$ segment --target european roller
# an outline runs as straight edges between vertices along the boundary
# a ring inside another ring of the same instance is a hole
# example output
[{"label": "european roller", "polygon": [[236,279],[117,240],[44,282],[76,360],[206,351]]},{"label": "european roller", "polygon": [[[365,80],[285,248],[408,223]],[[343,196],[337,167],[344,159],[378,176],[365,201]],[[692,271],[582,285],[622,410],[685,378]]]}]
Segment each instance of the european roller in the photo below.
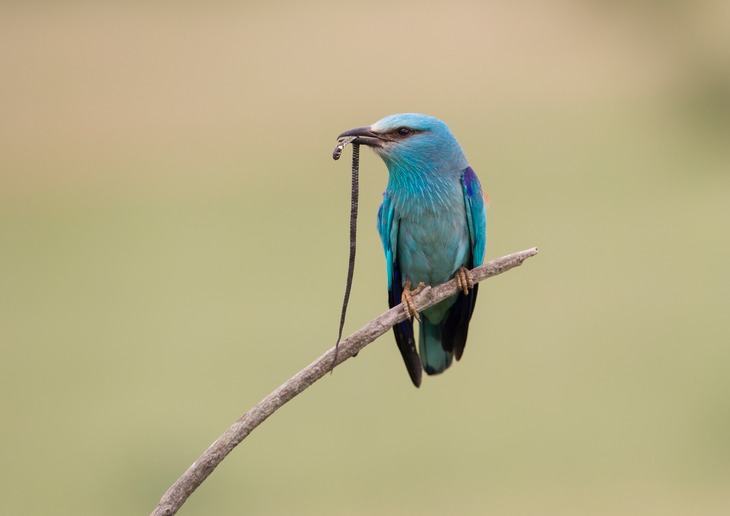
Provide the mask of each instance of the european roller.
[{"label": "european roller", "polygon": [[[368,146],[383,159],[390,173],[377,218],[377,225],[386,256],[389,307],[403,303],[409,319],[394,326],[395,339],[411,379],[416,387],[420,386],[423,370],[430,375],[441,373],[462,356],[466,342],[469,324],[477,298],[478,284],[473,283],[469,269],[482,264],[485,256],[486,230],[485,200],[480,183],[458,142],[444,122],[426,115],[409,113],[389,115],[369,126],[356,128],[342,133],[339,138],[354,137],[353,142]],[[438,285],[456,276],[461,292],[418,314],[411,298],[424,284]],[[416,351],[413,318],[419,320],[419,343]]]}]

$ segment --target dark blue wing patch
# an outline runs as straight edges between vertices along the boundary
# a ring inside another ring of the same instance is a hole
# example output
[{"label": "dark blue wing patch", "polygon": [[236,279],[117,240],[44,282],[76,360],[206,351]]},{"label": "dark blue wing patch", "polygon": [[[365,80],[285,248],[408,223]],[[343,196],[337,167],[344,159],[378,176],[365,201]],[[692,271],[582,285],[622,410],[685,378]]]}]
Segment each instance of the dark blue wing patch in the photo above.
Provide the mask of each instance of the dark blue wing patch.
[{"label": "dark blue wing patch", "polygon": [[[413,383],[416,387],[420,387],[422,376],[422,366],[419,356],[417,352],[412,320],[407,320],[397,324],[393,328],[397,345],[399,349],[410,377]],[[388,292],[388,300],[390,308],[400,305],[403,288],[401,274],[396,259],[396,263],[392,264],[393,277],[392,279],[391,288]]]}]

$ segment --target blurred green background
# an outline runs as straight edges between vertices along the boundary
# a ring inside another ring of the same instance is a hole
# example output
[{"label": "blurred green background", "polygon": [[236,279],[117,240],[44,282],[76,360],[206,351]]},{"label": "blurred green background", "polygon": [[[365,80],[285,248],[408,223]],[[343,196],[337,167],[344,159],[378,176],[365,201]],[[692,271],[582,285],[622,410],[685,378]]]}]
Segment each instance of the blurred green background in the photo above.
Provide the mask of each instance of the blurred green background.
[{"label": "blurred green background", "polygon": [[[252,434],[192,496],[180,514],[304,514],[715,515],[730,513],[730,344],[727,315],[730,287],[730,3],[719,1],[502,1],[487,2],[326,2],[3,3],[0,9],[0,404],[0,514],[148,514],[166,489],[237,416],[334,344],[346,271],[351,156],[335,164],[330,155],[338,133],[395,112],[419,111],[445,119],[461,142],[491,199],[487,254],[490,259],[536,245],[541,253],[521,268],[483,283],[464,359],[441,377],[427,378],[419,391],[411,386],[390,333],[288,405]],[[386,310],[385,269],[374,222],[387,171],[369,151],[361,160],[361,211],[358,260],[346,333]]]}]

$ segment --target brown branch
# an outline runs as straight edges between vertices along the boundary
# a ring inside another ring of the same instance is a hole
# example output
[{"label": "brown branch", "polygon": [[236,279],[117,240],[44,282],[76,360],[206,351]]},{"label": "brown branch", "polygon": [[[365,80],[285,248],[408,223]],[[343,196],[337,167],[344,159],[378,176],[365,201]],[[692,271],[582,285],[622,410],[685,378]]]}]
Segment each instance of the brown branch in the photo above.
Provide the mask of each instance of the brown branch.
[{"label": "brown branch", "polygon": [[[167,490],[151,516],[175,515],[187,499],[205,480],[228,454],[259,425],[282,406],[328,373],[332,367],[335,350],[332,348],[283,384],[243,415],[201,455],[175,483]],[[398,305],[367,324],[340,343],[335,366],[340,364],[357,353],[396,324],[406,319],[404,310]],[[474,281],[478,282],[506,271],[520,265],[528,258],[537,255],[537,248],[532,248],[493,260],[472,270]],[[456,293],[458,289],[455,279],[435,287],[427,287],[414,299],[416,307],[419,312]]]}]

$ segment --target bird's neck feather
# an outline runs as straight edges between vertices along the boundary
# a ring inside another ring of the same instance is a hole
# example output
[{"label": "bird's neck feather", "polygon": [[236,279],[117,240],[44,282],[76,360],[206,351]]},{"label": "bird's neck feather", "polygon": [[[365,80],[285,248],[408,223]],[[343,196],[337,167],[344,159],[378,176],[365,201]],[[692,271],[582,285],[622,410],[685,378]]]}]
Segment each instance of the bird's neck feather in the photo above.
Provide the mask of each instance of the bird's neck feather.
[{"label": "bird's neck feather", "polygon": [[389,178],[387,190],[397,205],[405,206],[406,204],[436,211],[449,205],[453,198],[463,195],[460,180],[461,173],[468,165],[462,153],[458,160],[401,158],[385,160],[389,171]]}]

